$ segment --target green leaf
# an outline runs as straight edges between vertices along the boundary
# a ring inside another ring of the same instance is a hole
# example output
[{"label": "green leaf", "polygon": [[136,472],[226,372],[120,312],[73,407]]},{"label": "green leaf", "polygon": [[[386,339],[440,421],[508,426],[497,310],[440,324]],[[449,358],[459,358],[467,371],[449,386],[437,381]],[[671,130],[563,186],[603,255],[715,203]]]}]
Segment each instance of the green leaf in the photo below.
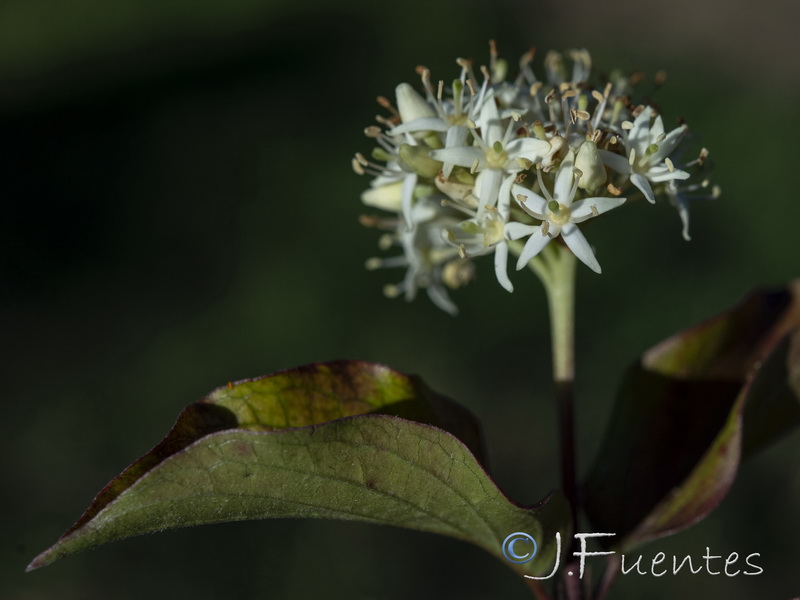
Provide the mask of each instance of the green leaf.
[{"label": "green leaf", "polygon": [[602,448],[584,486],[585,508],[597,531],[617,533],[612,542],[622,552],[645,541],[672,534],[700,521],[720,503],[730,489],[743,455],[750,455],[800,424],[800,281],[777,292],[755,292],[739,306],[715,318],[668,339],[646,352],[639,363],[629,369],[619,390],[615,408]]},{"label": "green leaf", "polygon": [[475,424],[463,409],[429,391],[419,380],[378,365],[354,362],[338,362],[305,367],[217,389],[204,400],[185,409],[174,428],[160,444],[105,487],[79,521],[53,546],[33,560],[28,570],[45,566],[65,555],[130,536],[177,527],[226,521],[286,517],[332,518],[394,525],[446,535],[473,543],[500,557],[504,536],[517,531],[527,532],[539,542],[538,559],[525,565],[510,565],[520,572],[537,574],[552,568],[556,550],[555,531],[567,534],[568,511],[560,496],[528,509],[510,502],[496,486],[464,443],[435,425],[408,420],[411,415],[475,436]]}]

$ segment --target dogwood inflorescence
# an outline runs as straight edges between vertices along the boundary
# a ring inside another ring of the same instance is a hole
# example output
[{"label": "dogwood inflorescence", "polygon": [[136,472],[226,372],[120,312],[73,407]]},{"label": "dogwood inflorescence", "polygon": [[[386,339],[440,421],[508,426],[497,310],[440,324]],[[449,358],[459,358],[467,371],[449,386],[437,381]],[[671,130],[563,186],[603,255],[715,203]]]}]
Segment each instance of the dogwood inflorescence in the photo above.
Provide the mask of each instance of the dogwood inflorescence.
[{"label": "dogwood inflorescence", "polygon": [[683,227],[683,237],[689,240],[689,200],[716,197],[720,191],[707,180],[707,149],[682,164],[678,156],[679,147],[689,134],[684,122],[668,129],[655,106],[634,101],[635,87],[642,77],[615,75],[595,88],[590,82],[591,59],[588,51],[549,52],[544,59],[544,79],[537,78],[532,68],[533,50],[522,57],[517,78],[506,81],[507,66],[490,43],[490,65],[480,67],[478,77],[470,60],[456,59],[461,73],[454,81],[433,83],[429,69],[417,67],[421,80],[420,92],[407,82],[396,87],[394,104],[384,97],[377,100],[389,115],[376,117],[379,125],[367,127],[364,133],[376,143],[369,159],[359,152],[352,161],[355,172],[374,176],[361,201],[388,214],[361,216],[362,224],[386,231],[378,243],[382,249],[400,248],[394,257],[368,259],[367,268],[406,267],[405,278],[397,284],[384,287],[386,296],[413,299],[419,289],[425,289],[434,304],[453,315],[458,311],[447,292],[474,279],[474,257],[493,254],[496,278],[502,287],[513,292],[507,264],[510,253],[516,256],[516,270],[522,269],[550,243],[564,244],[580,261],[599,274],[602,269],[583,231],[585,222],[640,198],[652,204],[662,198],[676,207]]}]

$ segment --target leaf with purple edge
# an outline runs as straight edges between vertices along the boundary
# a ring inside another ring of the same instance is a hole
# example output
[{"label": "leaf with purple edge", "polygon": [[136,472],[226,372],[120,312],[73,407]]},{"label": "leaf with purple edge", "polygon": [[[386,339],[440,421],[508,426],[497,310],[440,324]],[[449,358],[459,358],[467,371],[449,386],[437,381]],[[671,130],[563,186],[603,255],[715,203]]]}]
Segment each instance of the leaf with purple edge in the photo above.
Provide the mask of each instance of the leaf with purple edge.
[{"label": "leaf with purple edge", "polygon": [[595,529],[618,534],[610,543],[623,552],[644,541],[670,535],[694,524],[710,513],[729,492],[741,460],[800,424],[800,281],[775,292],[756,292],[734,309],[672,337],[646,352],[639,363],[631,367],[623,380],[606,437],[584,487],[586,510]]},{"label": "leaf with purple edge", "polygon": [[67,555],[123,538],[166,529],[214,522],[285,517],[331,518],[393,525],[450,536],[476,544],[500,558],[504,536],[517,531],[526,531],[539,541],[539,558],[531,563],[511,566],[524,575],[551,569],[556,552],[555,533],[568,534],[568,512],[561,496],[553,496],[535,507],[520,507],[506,498],[459,436],[479,451],[477,425],[467,411],[429,390],[417,379],[371,363],[341,361],[304,367],[219,388],[202,401],[186,408],[164,440],[105,487],[77,523],[27,567],[31,571]]}]

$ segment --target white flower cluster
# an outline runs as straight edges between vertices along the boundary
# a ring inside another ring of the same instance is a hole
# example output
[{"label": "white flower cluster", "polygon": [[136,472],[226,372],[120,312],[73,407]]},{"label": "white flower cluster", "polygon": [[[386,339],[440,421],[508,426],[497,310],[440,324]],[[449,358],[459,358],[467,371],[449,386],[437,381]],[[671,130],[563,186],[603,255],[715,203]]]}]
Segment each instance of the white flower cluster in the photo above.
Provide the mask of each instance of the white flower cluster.
[{"label": "white flower cluster", "polygon": [[395,105],[385,98],[377,99],[390,115],[376,117],[380,126],[369,126],[364,133],[376,143],[370,159],[358,153],[352,162],[355,172],[374,176],[369,189],[362,194],[363,204],[393,213],[392,217],[362,216],[362,224],[387,230],[379,243],[384,250],[396,245],[403,249],[398,257],[368,259],[367,268],[403,266],[408,269],[402,283],[385,287],[387,296],[403,295],[410,301],[422,287],[437,306],[454,315],[457,310],[447,293],[474,278],[473,257],[493,253],[497,280],[507,291],[514,291],[506,270],[509,251],[517,256],[516,269],[522,269],[551,241],[557,238],[580,260],[598,274],[601,268],[581,228],[583,223],[627,202],[625,196],[641,196],[651,203],[664,197],[677,208],[688,241],[688,200],[719,195],[716,187],[703,196],[691,194],[710,185],[704,175],[707,152],[704,148],[697,158],[682,165],[674,154],[689,130],[684,123],[668,132],[655,107],[633,102],[633,78],[617,77],[596,88],[589,83],[591,59],[585,50],[546,54],[544,80],[538,79],[531,68],[533,51],[520,60],[520,72],[514,81],[505,81],[507,68],[491,43],[491,61],[477,78],[470,60],[457,59],[462,73],[450,84],[433,85],[427,68],[418,67],[424,94],[405,82],[396,87]]}]

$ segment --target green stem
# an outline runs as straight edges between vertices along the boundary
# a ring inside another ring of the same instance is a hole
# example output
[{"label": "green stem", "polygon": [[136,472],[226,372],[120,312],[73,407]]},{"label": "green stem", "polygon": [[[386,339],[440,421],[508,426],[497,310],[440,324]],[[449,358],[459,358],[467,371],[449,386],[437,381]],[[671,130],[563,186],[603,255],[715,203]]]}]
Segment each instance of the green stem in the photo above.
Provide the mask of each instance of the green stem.
[{"label": "green stem", "polygon": [[[545,289],[550,313],[553,374],[558,410],[562,489],[570,505],[573,528],[578,529],[579,502],[577,480],[574,414],[574,341],[575,306],[575,283],[577,259],[569,249],[558,243],[554,242],[547,245],[540,254],[532,259],[528,265],[540,279]],[[564,583],[569,600],[580,598],[581,592],[577,582],[567,577]],[[513,253],[518,255],[521,249],[512,243],[509,247]],[[567,554],[569,558],[565,571],[569,570],[573,548]]]}]

